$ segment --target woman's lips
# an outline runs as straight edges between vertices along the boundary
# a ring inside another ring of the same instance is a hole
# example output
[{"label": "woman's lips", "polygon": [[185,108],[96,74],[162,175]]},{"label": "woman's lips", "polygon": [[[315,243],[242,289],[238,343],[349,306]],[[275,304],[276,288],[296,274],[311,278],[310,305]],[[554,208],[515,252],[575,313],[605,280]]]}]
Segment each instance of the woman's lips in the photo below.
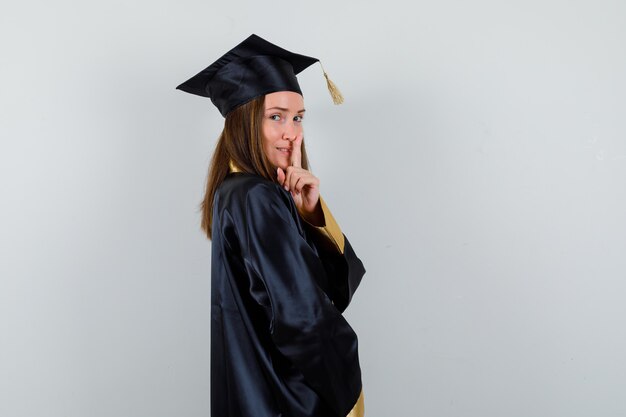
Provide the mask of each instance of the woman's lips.
[{"label": "woman's lips", "polygon": [[279,150],[281,153],[288,154],[292,151],[288,148],[277,148],[275,149]]}]

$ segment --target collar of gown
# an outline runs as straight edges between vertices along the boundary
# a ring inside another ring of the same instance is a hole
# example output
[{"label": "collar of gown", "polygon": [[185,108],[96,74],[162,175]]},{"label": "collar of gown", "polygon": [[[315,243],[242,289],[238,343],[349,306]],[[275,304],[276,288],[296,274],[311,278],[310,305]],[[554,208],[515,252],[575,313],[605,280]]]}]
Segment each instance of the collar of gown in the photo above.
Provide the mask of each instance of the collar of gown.
[{"label": "collar of gown", "polygon": [[229,168],[230,172],[242,172],[231,158],[229,161]]},{"label": "collar of gown", "polygon": [[[343,234],[340,228],[320,194],[320,201],[324,216],[324,226],[319,226],[311,225],[313,228],[326,237],[328,242],[341,253],[343,254],[345,249],[345,243]],[[229,161],[229,172],[243,172],[235,163],[231,158]],[[305,220],[305,222],[310,223]]]}]

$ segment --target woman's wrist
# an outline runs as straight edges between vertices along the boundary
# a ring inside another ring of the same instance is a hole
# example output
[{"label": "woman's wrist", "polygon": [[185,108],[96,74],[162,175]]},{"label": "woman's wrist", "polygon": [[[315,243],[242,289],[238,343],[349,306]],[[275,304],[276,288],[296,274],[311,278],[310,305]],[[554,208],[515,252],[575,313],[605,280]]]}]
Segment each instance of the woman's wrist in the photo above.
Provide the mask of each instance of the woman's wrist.
[{"label": "woman's wrist", "polygon": [[300,213],[304,220],[305,220],[312,225],[318,227],[325,227],[325,220],[323,211],[319,199],[314,210],[311,212],[307,212],[301,211]]}]

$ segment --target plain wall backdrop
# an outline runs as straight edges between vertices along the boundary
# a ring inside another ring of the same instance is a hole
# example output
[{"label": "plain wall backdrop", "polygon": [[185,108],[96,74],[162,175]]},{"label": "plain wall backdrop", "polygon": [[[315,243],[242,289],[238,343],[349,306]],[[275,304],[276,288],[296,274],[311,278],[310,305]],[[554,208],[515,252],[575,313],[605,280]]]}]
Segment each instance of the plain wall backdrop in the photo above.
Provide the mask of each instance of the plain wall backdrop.
[{"label": "plain wall backdrop", "polygon": [[210,156],[224,121],[210,101],[174,89],[253,32],[294,52],[318,57],[345,97],[344,105],[333,106],[318,63],[299,75],[307,109],[305,132],[313,172],[321,179],[321,192],[368,271],[345,315],[359,336],[367,417],[409,416],[464,417],[626,416],[626,301],[626,4],[622,1],[383,1],[229,2],[152,0],[2,2],[0,13],[0,415],[8,417],[110,417],[209,416],[210,242],[201,234],[199,211]]}]

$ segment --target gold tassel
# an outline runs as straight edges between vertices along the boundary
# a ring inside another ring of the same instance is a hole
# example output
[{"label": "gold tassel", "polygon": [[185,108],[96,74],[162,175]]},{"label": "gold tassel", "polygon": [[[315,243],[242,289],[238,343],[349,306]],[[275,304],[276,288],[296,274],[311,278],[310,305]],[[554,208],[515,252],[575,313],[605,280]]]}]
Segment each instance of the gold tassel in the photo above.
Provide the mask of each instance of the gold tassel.
[{"label": "gold tassel", "polygon": [[338,105],[343,103],[344,99],[341,93],[337,87],[332,80],[330,80],[321,63],[321,61],[319,61],[321,66],[322,66],[323,74],[326,80],[327,86],[327,87],[332,98],[334,104]]}]

